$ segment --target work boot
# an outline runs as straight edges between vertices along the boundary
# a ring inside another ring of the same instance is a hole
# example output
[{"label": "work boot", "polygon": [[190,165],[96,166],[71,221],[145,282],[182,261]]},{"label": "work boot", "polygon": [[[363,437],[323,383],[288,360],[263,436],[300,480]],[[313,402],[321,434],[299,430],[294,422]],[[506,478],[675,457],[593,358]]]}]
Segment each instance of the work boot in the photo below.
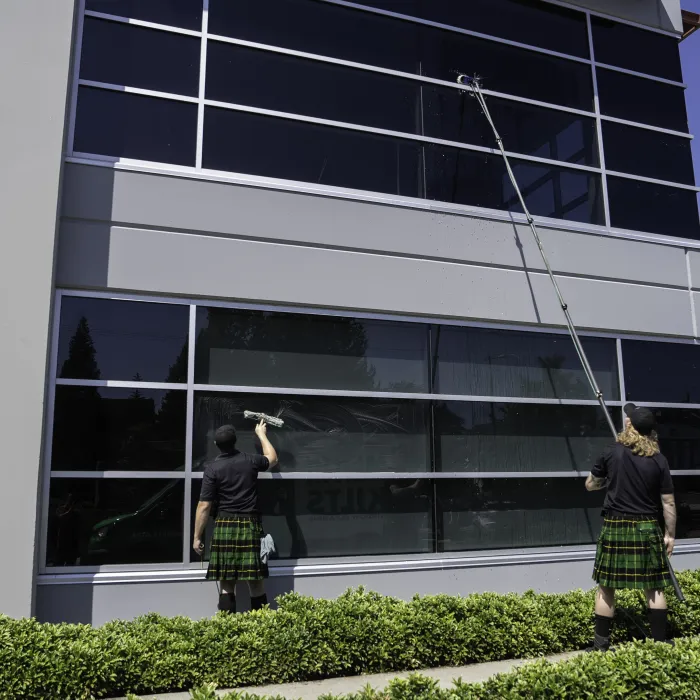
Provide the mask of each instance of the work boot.
[{"label": "work boot", "polygon": [[221,593],[219,596],[218,610],[225,613],[230,614],[236,614],[236,601],[235,594],[227,593]]},{"label": "work boot", "polygon": [[251,610],[257,610],[261,609],[268,604],[268,600],[266,594],[263,594],[259,596],[251,596]]}]

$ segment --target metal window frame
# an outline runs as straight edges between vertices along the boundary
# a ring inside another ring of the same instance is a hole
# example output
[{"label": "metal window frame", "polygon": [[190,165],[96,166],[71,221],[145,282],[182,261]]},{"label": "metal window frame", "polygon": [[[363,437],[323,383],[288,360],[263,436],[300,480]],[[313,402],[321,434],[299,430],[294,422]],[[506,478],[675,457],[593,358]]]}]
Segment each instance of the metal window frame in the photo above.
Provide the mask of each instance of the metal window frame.
[{"label": "metal window frame", "polygon": [[[459,328],[493,329],[566,336],[566,329],[535,327],[521,325],[418,318],[343,310],[317,309],[163,297],[153,295],[58,289],[55,294],[54,315],[52,320],[48,399],[42,481],[41,532],[39,543],[39,584],[51,584],[84,581],[86,576],[94,583],[121,580],[139,582],[154,580],[199,580],[203,574],[190,557],[192,483],[203,478],[202,471],[193,471],[192,458],[194,391],[262,394],[263,393],[405,399],[511,403],[536,405],[597,406],[596,400],[457,395],[430,393],[354,391],[200,384],[195,382],[195,352],[197,306],[252,310],[265,310],[312,315],[348,317],[382,321],[415,323],[429,326],[436,323]],[[47,546],[49,494],[51,479],[142,479],[183,482],[185,498],[183,509],[183,558],[181,562],[155,564],[49,567],[45,566]],[[112,470],[95,472],[78,470],[51,471],[51,450],[56,386],[81,386],[181,390],[187,394],[186,453],[184,469],[180,471],[124,471]],[[183,384],[110,380],[84,380],[62,379],[58,377],[58,351],[62,297],[84,297],[188,306],[188,367],[187,382]],[[325,575],[323,571],[358,573],[367,570],[415,570],[423,568],[469,568],[503,555],[503,550],[465,550],[458,552],[435,552],[412,555],[373,555],[303,559],[300,563],[282,559],[272,564],[272,575],[286,575],[291,570],[296,575]],[[583,478],[587,472],[569,471],[519,472],[515,471],[451,472],[277,472],[260,474],[263,480],[310,481],[411,480],[420,479],[432,482],[435,486],[442,480],[507,479],[540,479]],[[618,409],[621,417],[625,394],[622,340],[624,336],[583,331],[582,336],[615,340],[620,399],[607,403]],[[520,563],[537,563],[568,554],[562,554],[562,546],[520,549]],[[700,404],[636,403],[663,408],[700,409]],[[688,552],[700,551],[700,539],[679,543]],[[700,476],[700,470],[672,470],[672,474],[679,477]],[[659,342],[690,344],[686,339],[654,338]],[[594,552],[592,545],[580,548],[573,544],[569,549],[587,552],[586,559]],[[634,340],[650,338],[641,336],[626,336]],[[433,512],[431,518],[434,522],[438,513]],[[429,562],[444,562],[439,567]]]}]

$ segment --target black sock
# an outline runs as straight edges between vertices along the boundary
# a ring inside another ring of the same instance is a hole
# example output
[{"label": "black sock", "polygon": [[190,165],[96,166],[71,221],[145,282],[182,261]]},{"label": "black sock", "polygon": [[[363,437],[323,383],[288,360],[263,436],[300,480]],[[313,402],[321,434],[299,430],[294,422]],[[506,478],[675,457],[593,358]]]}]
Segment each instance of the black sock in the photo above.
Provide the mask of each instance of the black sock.
[{"label": "black sock", "polygon": [[219,598],[218,609],[223,612],[230,613],[236,613],[236,599],[234,593],[220,593]]},{"label": "black sock", "polygon": [[266,594],[263,594],[259,596],[251,596],[251,610],[257,610],[262,608],[269,603],[268,602]]},{"label": "black sock", "polygon": [[667,621],[667,617],[668,613],[667,609],[648,609],[648,617],[651,629],[652,638],[658,642],[666,641]]},{"label": "black sock", "polygon": [[596,614],[595,617],[595,630],[594,649],[603,651],[608,649],[613,621],[613,617],[607,617]]}]

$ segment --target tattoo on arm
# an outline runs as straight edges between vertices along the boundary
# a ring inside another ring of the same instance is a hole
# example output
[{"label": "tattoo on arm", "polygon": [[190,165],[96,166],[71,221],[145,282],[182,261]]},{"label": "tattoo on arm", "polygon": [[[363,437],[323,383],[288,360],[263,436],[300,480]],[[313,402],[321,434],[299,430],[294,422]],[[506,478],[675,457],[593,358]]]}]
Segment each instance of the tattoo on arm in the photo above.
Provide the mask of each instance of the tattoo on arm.
[{"label": "tattoo on arm", "polygon": [[606,484],[606,479],[600,477],[596,477],[591,474],[588,475],[586,482],[586,487],[589,491],[593,491],[603,489]]},{"label": "tattoo on arm", "polygon": [[665,525],[667,535],[673,539],[675,539],[677,514],[676,513],[675,498],[673,494],[662,494],[662,501]]}]

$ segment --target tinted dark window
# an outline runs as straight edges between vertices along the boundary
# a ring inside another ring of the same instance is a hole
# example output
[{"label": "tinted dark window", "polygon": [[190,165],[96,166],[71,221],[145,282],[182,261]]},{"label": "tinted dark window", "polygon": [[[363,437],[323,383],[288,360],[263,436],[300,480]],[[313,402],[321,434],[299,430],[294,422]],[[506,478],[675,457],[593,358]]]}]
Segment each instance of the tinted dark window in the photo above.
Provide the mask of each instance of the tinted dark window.
[{"label": "tinted dark window", "polygon": [[678,41],[672,37],[593,16],[591,18],[596,62],[604,63],[681,82],[682,78]]},{"label": "tinted dark window", "polygon": [[223,109],[205,108],[203,167],[218,170],[224,170],[416,197],[421,196],[423,175],[420,166],[420,145],[413,142],[270,117],[266,117]]},{"label": "tinted dark window", "polygon": [[681,189],[623,178],[607,177],[611,220],[612,227],[642,231],[694,239],[700,238],[700,226],[698,215],[697,195],[694,191]]},{"label": "tinted dark window", "polygon": [[700,470],[700,410],[694,409],[652,408],[656,418],[661,450],[668,460],[672,470]]},{"label": "tinted dark window", "polygon": [[86,9],[98,12],[137,19],[194,30],[201,30],[202,20],[202,0],[86,0]]},{"label": "tinted dark window", "polygon": [[183,480],[151,479],[52,479],[49,501],[49,522],[47,544],[47,566],[64,566],[182,562],[184,485]]},{"label": "tinted dark window", "polygon": [[200,39],[164,31],[153,30],[118,22],[113,22],[85,17],[81,58],[80,77],[89,80],[193,96],[198,95],[200,50]]},{"label": "tinted dark window", "polygon": [[634,341],[622,340],[626,395],[627,401],[640,401],[666,403],[700,403],[700,346],[686,344]]},{"label": "tinted dark window", "polygon": [[497,479],[441,480],[436,483],[440,545],[443,551],[458,551],[509,548],[518,548],[595,543],[603,520],[600,515],[604,492],[586,492],[581,478],[555,478],[550,479]]},{"label": "tinted dark window", "polygon": [[[277,550],[275,558],[286,559],[293,558],[422,553],[434,551],[434,539],[432,523],[433,487],[429,481],[400,479],[392,480],[277,480],[261,479],[258,483],[264,529],[273,536]],[[193,505],[197,502],[201,486],[196,480],[192,485]],[[207,534],[205,556],[207,560],[211,529]]]},{"label": "tinted dark window", "polygon": [[[569,113],[545,109],[514,101],[488,97],[489,110],[508,151],[588,165],[598,165],[596,129],[594,120]],[[428,136],[497,148],[493,132],[476,101],[469,92],[424,85],[422,91],[424,133]]]},{"label": "tinted dark window", "polygon": [[682,132],[688,132],[688,123],[685,100],[684,89],[682,88],[626,74],[598,68],[597,77],[601,112],[604,115],[652,125]]},{"label": "tinted dark window", "polygon": [[74,151],[190,166],[195,166],[196,147],[197,105],[115,91],[80,87],[78,97],[75,132]]},{"label": "tinted dark window", "polygon": [[212,33],[364,63],[454,81],[459,72],[478,73],[487,77],[485,88],[584,109],[592,110],[592,91],[590,66],[464,35],[325,3],[305,0],[240,0],[234,3],[223,0],[211,0],[209,16],[209,29]]},{"label": "tinted dark window", "polygon": [[420,84],[410,80],[389,77],[367,71],[353,69],[212,41],[208,43],[207,72],[207,99],[236,103],[414,133],[420,133]]},{"label": "tinted dark window", "polygon": [[640,128],[636,128],[612,122],[603,121],[603,138],[605,149],[606,165],[607,169],[692,185],[695,183],[690,139]]},{"label": "tinted dark window", "polygon": [[184,470],[185,452],[186,392],[182,390],[164,390],[71,386],[57,386],[56,390],[52,458],[52,470],[59,471],[88,470],[94,471],[157,470],[173,471]]},{"label": "tinted dark window", "polygon": [[678,518],[676,535],[678,539],[695,538],[700,537],[700,478],[696,476],[688,477],[681,477],[675,476],[674,484]]},{"label": "tinted dark window", "polygon": [[[435,391],[444,394],[570,399],[594,399],[572,342],[568,335],[560,335],[443,326],[435,328],[432,342],[433,354],[431,365],[433,369]],[[613,340],[584,337],[582,342],[600,388],[606,398],[613,400],[620,398],[615,344]]]},{"label": "tinted dark window", "polygon": [[363,4],[394,12],[438,22],[564,53],[588,58],[589,49],[585,16],[581,13],[546,3],[529,0],[472,0],[462,3],[451,0],[364,0]]},{"label": "tinted dark window", "polygon": [[195,377],[196,383],[378,391],[428,392],[427,327],[421,324],[404,324],[339,317],[247,311],[199,307],[197,313],[197,335]]},{"label": "tinted dark window", "polygon": [[437,469],[446,472],[504,472],[589,471],[595,460],[610,442],[610,432],[602,412],[596,406],[566,406],[535,404],[451,402],[442,402],[435,405],[434,418]]},{"label": "tinted dark window", "polygon": [[254,435],[254,421],[244,419],[243,412],[249,410],[279,416],[286,422],[281,429],[269,428],[269,436],[278,453],[281,471],[288,472],[430,472],[427,429],[428,411],[427,402],[388,399],[319,397],[209,393],[199,392],[195,397],[193,449],[194,468],[201,470],[205,462],[219,454],[212,440],[215,429],[224,424],[233,424],[237,429],[239,450],[250,453],[260,452],[259,444]]},{"label": "tinted dark window", "polygon": [[81,379],[134,380],[175,383],[185,382],[187,378],[187,357],[189,308],[181,305],[138,302],[67,296],[61,300],[61,314],[57,366],[58,376],[62,378]]},{"label": "tinted dark window", "polygon": [[[428,199],[503,210],[521,211],[520,203],[507,174],[501,157],[450,148],[431,146],[425,148],[426,194]],[[602,202],[600,195],[600,177],[595,174],[511,159],[511,164],[528,207],[533,215],[599,224],[603,222]]]}]

